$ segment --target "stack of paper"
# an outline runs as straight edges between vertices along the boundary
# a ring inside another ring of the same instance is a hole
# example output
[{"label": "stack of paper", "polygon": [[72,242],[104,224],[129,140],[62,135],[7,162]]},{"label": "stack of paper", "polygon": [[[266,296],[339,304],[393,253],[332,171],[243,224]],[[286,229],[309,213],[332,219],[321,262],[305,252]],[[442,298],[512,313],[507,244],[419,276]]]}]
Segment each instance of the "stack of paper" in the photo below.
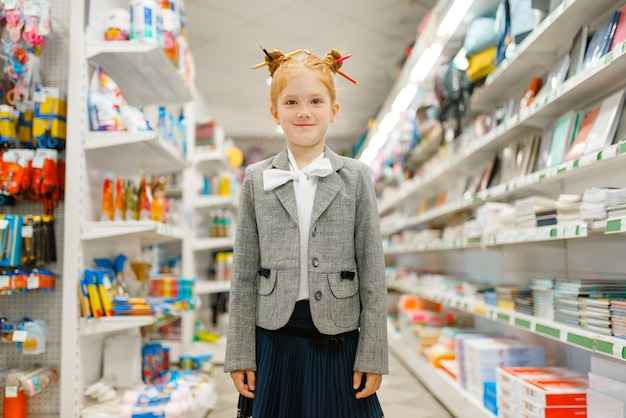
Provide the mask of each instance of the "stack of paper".
[{"label": "stack of paper", "polygon": [[532,291],[533,305],[533,314],[538,317],[550,320],[554,320],[554,279],[548,278],[542,279],[532,279],[530,287]]},{"label": "stack of paper", "polygon": [[626,338],[626,300],[611,300],[610,303],[611,320],[611,324],[612,334],[617,337]]},{"label": "stack of paper", "polygon": [[556,282],[555,289],[555,321],[578,326],[606,335],[611,335],[611,328],[609,304],[609,298],[626,298],[626,281],[582,280],[563,281]]},{"label": "stack of paper", "polygon": [[579,300],[579,321],[581,327],[605,335],[611,335],[611,315],[609,307],[609,299],[603,298],[595,298],[581,297]]},{"label": "stack of paper", "polygon": [[510,230],[515,228],[515,209],[513,205],[505,203],[493,202],[487,202],[484,205],[477,209],[476,218],[478,222],[482,225],[483,235],[495,235],[502,231]]},{"label": "stack of paper", "polygon": [[[532,290],[513,286],[496,286],[495,289],[497,295],[498,303],[498,307],[511,310],[516,310],[516,301],[519,299],[528,301],[532,299]],[[520,305],[525,304],[527,305],[527,303],[520,303]],[[532,314],[532,311],[529,313]],[[531,307],[532,310],[532,304]]]},{"label": "stack of paper", "polygon": [[585,221],[601,220],[606,219],[609,215],[608,210],[612,211],[611,215],[619,218],[619,214],[624,212],[624,208],[626,205],[626,188],[592,188],[584,191],[581,206],[581,218]]},{"label": "stack of paper", "polygon": [[606,200],[608,188],[591,188],[584,191],[582,198],[580,210],[581,211],[580,216],[583,221],[587,221],[602,220],[607,218],[606,204]]},{"label": "stack of paper", "polygon": [[582,220],[580,214],[580,208],[582,201],[582,196],[579,194],[561,194],[558,198],[556,204],[557,217],[556,215],[557,225],[562,225],[581,224]]},{"label": "stack of paper", "polygon": [[553,225],[556,224],[556,200],[548,197],[535,195],[527,198],[517,200],[514,204],[515,208],[515,218],[516,228],[520,229],[525,228],[535,228],[539,226]]}]

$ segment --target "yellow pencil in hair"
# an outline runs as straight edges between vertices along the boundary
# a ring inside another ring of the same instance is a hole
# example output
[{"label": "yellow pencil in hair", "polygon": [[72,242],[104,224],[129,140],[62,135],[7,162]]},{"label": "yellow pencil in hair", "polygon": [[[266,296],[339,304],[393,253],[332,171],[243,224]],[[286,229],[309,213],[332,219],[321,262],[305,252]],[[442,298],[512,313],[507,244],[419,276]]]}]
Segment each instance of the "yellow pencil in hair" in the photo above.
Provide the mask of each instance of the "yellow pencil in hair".
[{"label": "yellow pencil in hair", "polygon": [[[303,49],[299,49],[286,54],[285,53],[285,57],[288,58],[299,54],[303,52]],[[257,69],[262,67],[266,65],[268,65],[268,61],[264,61],[264,62],[258,64],[252,67],[252,69]]]}]

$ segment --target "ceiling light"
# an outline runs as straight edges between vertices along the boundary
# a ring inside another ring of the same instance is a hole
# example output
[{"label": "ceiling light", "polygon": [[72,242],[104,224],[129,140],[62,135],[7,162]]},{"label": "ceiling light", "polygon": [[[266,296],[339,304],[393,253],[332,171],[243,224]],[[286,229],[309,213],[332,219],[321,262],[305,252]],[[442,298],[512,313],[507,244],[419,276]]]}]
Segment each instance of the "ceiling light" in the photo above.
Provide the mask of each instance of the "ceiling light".
[{"label": "ceiling light", "polygon": [[364,150],[359,159],[364,163],[369,166],[372,162],[376,156],[378,151],[368,147]]},{"label": "ceiling light", "polygon": [[377,152],[385,143],[387,139],[387,134],[381,132],[377,132],[377,133],[373,135],[368,146],[368,148],[372,149]]},{"label": "ceiling light", "polygon": [[400,114],[396,112],[388,112],[382,120],[378,128],[381,133],[387,134],[392,131],[395,127],[400,117]]},{"label": "ceiling light", "polygon": [[445,16],[442,20],[437,30],[437,36],[442,37],[449,36],[454,33],[472,5],[473,1],[469,0],[455,0],[453,4],[449,8]]},{"label": "ceiling light", "polygon": [[401,112],[407,109],[415,96],[417,92],[417,84],[409,84],[402,89],[398,94],[395,99],[390,109],[394,112]]},{"label": "ceiling light", "polygon": [[419,58],[412,71],[410,75],[410,80],[415,83],[418,83],[424,80],[428,75],[438,60],[441,54],[442,50],[442,46],[438,43],[434,43],[423,52]]}]

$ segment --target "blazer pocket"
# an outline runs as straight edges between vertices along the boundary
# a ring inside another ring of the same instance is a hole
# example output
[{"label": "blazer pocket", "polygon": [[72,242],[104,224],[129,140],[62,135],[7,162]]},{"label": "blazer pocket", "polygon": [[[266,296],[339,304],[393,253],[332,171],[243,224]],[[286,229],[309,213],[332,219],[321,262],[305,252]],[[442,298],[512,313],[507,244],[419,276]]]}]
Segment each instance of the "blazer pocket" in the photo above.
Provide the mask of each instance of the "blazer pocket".
[{"label": "blazer pocket", "polygon": [[275,290],[277,278],[277,271],[269,271],[267,276],[259,274],[257,276],[257,309],[256,313],[257,317],[257,324],[266,324],[270,322],[274,314],[276,303],[276,294]]},{"label": "blazer pocket", "polygon": [[332,273],[328,274],[328,281],[331,292],[334,297],[331,303],[331,318],[336,327],[353,329],[358,327],[360,313],[359,284],[358,277],[355,273],[350,279],[346,278],[345,271],[340,273]]}]

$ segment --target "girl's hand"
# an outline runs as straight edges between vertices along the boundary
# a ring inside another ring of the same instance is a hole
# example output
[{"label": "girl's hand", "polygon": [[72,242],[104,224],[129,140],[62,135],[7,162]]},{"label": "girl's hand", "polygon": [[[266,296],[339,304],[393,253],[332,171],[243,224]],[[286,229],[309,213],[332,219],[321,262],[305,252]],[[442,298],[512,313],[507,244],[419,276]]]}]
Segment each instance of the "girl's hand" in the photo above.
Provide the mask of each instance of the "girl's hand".
[{"label": "girl's hand", "polygon": [[[368,397],[372,395],[380,388],[382,380],[382,374],[365,373],[365,382],[364,386],[362,390],[355,394],[356,399],[362,399]],[[353,389],[357,390],[362,387],[363,377],[364,373],[360,371],[355,371],[353,375]]]},{"label": "girl's hand", "polygon": [[254,398],[254,394],[256,377],[255,372],[251,370],[239,370],[230,372],[231,379],[232,379],[237,390],[240,394],[248,398]]}]

